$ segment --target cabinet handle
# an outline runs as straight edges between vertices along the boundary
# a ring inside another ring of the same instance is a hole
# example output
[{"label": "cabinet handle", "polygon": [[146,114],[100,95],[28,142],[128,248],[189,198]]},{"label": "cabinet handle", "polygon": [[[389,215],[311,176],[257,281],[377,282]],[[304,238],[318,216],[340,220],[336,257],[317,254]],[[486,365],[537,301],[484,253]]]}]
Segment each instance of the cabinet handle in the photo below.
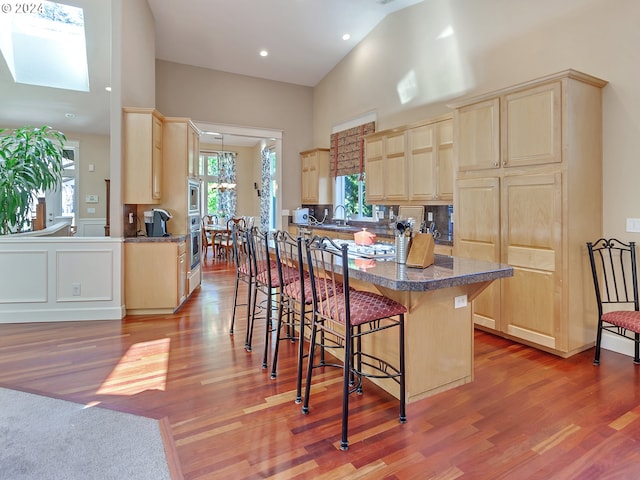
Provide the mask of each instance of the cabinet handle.
[{"label": "cabinet handle", "polygon": [[503,167],[507,165],[507,162],[505,161],[503,161],[502,164]]},{"label": "cabinet handle", "polygon": [[499,162],[494,162],[494,167],[498,167],[499,166]]}]

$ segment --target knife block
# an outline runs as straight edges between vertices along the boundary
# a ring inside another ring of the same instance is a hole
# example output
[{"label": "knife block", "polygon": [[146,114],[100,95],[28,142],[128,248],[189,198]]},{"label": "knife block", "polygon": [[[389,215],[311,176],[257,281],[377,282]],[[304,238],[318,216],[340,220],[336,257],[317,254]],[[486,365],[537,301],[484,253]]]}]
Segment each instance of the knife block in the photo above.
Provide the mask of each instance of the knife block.
[{"label": "knife block", "polygon": [[433,236],[428,233],[417,233],[412,240],[406,262],[406,266],[409,267],[426,268],[434,263],[434,256],[435,242]]}]

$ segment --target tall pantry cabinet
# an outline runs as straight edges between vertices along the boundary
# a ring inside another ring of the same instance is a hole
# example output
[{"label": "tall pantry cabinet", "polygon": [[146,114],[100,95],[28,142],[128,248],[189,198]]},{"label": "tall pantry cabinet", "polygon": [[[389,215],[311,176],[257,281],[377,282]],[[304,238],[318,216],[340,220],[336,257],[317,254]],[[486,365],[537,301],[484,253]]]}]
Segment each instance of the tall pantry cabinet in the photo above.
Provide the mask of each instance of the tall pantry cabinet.
[{"label": "tall pantry cabinet", "polygon": [[596,316],[585,243],[601,237],[602,215],[602,121],[601,90],[606,81],[572,70],[568,70],[456,104],[454,114],[454,145],[457,174],[454,196],[455,212],[454,255],[501,262],[514,266],[514,276],[495,282],[473,301],[472,311],[475,324],[481,328],[566,357],[593,346],[595,338]]}]

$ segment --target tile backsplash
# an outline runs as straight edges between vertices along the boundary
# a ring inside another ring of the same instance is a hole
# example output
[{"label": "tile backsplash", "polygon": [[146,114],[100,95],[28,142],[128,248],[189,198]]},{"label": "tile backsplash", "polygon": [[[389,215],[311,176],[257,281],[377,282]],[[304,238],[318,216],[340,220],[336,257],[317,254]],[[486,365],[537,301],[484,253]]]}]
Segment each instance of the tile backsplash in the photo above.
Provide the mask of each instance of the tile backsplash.
[{"label": "tile backsplash", "polygon": [[[425,219],[428,228],[430,222],[428,220],[430,212],[432,214],[435,227],[443,237],[453,237],[453,205],[428,205],[424,207],[425,211]],[[301,206],[309,209],[309,214],[319,222],[329,223],[333,221],[334,205],[330,204],[315,205],[311,204],[305,204]],[[389,223],[389,214],[392,208],[395,216],[398,212],[398,205],[388,205],[386,206],[378,206],[378,211],[382,212],[384,216],[380,223]],[[327,216],[324,215],[325,209],[327,212]]]}]

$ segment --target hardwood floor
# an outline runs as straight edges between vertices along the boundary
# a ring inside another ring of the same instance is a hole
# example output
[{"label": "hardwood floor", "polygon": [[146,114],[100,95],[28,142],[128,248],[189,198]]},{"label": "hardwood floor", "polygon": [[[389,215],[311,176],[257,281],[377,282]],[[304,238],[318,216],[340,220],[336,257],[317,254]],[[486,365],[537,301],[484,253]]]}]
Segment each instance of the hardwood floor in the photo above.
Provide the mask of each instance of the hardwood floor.
[{"label": "hardwood floor", "polygon": [[223,263],[213,263],[210,257],[205,264],[203,285],[176,315],[128,317],[121,321],[103,321],[0,325],[0,386],[169,421],[180,469],[186,479],[338,478],[405,479],[636,479],[640,477],[640,366],[635,366],[631,358],[603,350],[601,367],[592,366],[593,349],[565,360],[479,331],[475,335],[475,382],[408,405],[408,423],[399,424],[397,401],[370,383],[362,396],[351,396],[350,447],[346,453],[338,449],[340,434],[340,372],[334,368],[317,377],[308,417],[294,402],[295,382],[295,344],[282,345],[277,380],[270,380],[268,370],[261,370],[263,327],[257,328],[252,354],[244,350],[244,322],[238,320],[234,337],[228,333],[232,303],[234,272]]}]

